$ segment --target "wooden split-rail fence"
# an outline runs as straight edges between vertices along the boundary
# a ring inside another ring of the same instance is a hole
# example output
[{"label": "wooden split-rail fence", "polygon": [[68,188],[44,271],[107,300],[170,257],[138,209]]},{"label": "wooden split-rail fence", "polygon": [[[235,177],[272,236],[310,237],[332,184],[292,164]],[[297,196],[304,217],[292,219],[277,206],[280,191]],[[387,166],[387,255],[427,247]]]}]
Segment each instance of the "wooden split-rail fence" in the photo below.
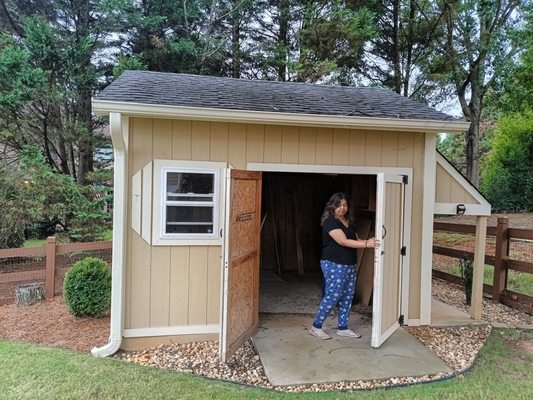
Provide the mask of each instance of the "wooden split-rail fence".
[{"label": "wooden split-rail fence", "polygon": [[[56,237],[49,237],[45,246],[37,248],[30,248],[0,249],[0,305],[10,304],[15,301],[16,288],[22,285],[37,282],[43,283],[46,298],[49,299],[62,292],[64,274],[77,261],[88,256],[93,256],[104,259],[111,265],[111,257],[112,241],[107,241],[84,243],[56,244]],[[529,245],[530,253],[533,254],[533,229],[514,228],[509,226],[508,217],[498,217],[497,226],[487,226],[487,237],[495,237],[495,255],[485,255],[485,264],[494,266],[493,285],[484,284],[483,289],[484,293],[492,297],[492,302],[499,302],[520,310],[533,314],[533,297],[507,289],[508,274],[510,270],[533,274],[533,263],[512,258],[510,252],[511,242],[519,241]],[[444,231],[463,234],[475,234],[476,226],[454,223],[434,222],[434,231]],[[465,258],[473,260],[473,252],[440,246],[433,246],[433,253],[460,259]],[[433,276],[460,284],[464,283],[462,278],[433,268]]]},{"label": "wooden split-rail fence", "polygon": [[0,249],[0,305],[11,304],[15,302],[17,288],[29,284],[38,283],[43,285],[46,299],[50,299],[57,295],[62,293],[64,275],[77,261],[90,256],[104,259],[111,267],[112,241],[70,243],[66,244],[57,244],[55,237],[49,237],[45,246],[33,248],[22,248]]},{"label": "wooden split-rail fence", "polygon": [[[495,250],[494,255],[485,254],[485,265],[494,265],[493,285],[484,284],[483,292],[492,298],[493,303],[502,303],[511,307],[533,314],[533,297],[510,290],[507,286],[509,272],[510,270],[533,274],[533,262],[519,260],[512,257],[511,248],[511,242],[525,244],[529,249],[529,253],[533,255],[533,229],[516,228],[510,227],[507,217],[498,217],[496,226],[487,226],[487,238],[495,237]],[[475,234],[476,226],[471,225],[441,222],[434,222],[434,231],[443,231],[464,234]],[[473,260],[474,252],[434,245],[432,253],[460,259],[464,258]],[[463,278],[433,268],[433,276],[463,285]]]}]

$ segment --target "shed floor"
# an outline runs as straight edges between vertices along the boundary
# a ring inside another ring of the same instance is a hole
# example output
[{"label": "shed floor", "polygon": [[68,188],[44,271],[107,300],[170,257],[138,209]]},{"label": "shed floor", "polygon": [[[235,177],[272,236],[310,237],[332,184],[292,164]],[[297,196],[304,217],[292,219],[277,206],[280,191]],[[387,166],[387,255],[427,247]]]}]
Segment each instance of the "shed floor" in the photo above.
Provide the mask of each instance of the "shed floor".
[{"label": "shed floor", "polygon": [[[314,277],[302,277],[293,281],[283,280],[273,273],[266,273],[261,276],[260,305],[260,321],[258,333],[254,336],[253,341],[268,378],[272,384],[278,386],[347,381],[351,381],[424,375],[451,371],[447,364],[400,327],[378,350],[370,347],[371,325],[370,309],[356,307],[350,318],[350,327],[362,334],[362,339],[352,339],[335,336],[336,315],[330,315],[324,325],[324,329],[332,336],[332,340],[318,340],[307,333],[321,298],[321,282]],[[434,300],[432,320],[436,326],[459,325],[473,322],[466,313]]]}]

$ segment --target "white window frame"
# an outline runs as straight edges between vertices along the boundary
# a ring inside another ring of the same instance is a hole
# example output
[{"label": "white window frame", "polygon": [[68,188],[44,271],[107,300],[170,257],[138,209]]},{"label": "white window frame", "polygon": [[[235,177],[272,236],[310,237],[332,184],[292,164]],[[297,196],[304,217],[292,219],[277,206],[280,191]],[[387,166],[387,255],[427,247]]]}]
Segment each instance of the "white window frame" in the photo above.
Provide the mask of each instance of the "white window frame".
[{"label": "white window frame", "polygon": [[[164,160],[154,160],[154,201],[153,238],[152,245],[222,245],[222,239],[220,234],[221,226],[221,219],[223,206],[221,201],[224,197],[223,176],[226,167],[226,163]],[[214,180],[213,185],[213,197],[212,201],[199,203],[192,201],[180,202],[180,205],[205,206],[213,207],[213,229],[211,233],[166,233],[166,221],[167,205],[171,205],[167,199],[167,175],[172,172],[181,173],[213,174]]]}]

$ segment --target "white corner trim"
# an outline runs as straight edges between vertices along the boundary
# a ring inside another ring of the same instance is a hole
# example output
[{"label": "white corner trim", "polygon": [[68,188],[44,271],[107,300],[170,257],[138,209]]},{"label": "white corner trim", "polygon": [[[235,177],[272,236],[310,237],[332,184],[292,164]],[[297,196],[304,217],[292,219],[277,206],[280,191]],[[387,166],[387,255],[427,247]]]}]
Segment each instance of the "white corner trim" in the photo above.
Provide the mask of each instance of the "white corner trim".
[{"label": "white corner trim", "polygon": [[468,129],[470,123],[458,121],[445,121],[367,117],[361,117],[337,115],[327,115],[296,113],[286,113],[240,110],[161,105],[103,100],[94,99],[92,103],[93,112],[100,115],[117,112],[132,116],[168,118],[182,118],[186,119],[266,124],[289,125],[372,129],[402,131],[440,132],[462,132]]},{"label": "white corner trim", "polygon": [[163,336],[193,335],[196,334],[218,334],[220,329],[220,324],[212,324],[210,325],[197,325],[173,327],[164,327],[142,328],[136,328],[124,329],[124,337],[127,338],[146,337]]},{"label": "white corner trim", "polygon": [[126,149],[129,135],[129,119],[118,113],[110,113],[110,129],[114,147],[114,181],[113,222],[112,265],[112,283],[110,329],[110,335],[107,344],[99,348],[95,347],[90,351],[93,356],[104,357],[114,354],[120,347],[122,340],[124,305],[124,273],[127,214],[126,199],[128,180]]},{"label": "white corner trim", "polygon": [[152,203],[153,189],[152,180],[152,162],[148,162],[142,169],[142,201],[141,224],[141,236],[146,243],[151,244],[152,224],[152,214],[153,210]]},{"label": "white corner trim", "polygon": [[424,160],[423,195],[422,226],[421,261],[420,302],[420,321],[421,325],[429,325],[431,322],[431,302],[432,268],[433,219],[434,215],[434,211],[436,180],[436,135],[433,133],[425,133],[425,139]]},{"label": "white corner trim", "polygon": [[[490,215],[490,210],[491,206],[489,202],[482,196],[478,189],[474,186],[459,172],[440,154],[437,151],[436,156],[436,162],[454,179],[475,199],[476,199],[481,206],[485,209],[488,207],[489,211],[489,214],[480,214],[483,215]],[[477,214],[468,214],[471,215],[479,215]]]}]

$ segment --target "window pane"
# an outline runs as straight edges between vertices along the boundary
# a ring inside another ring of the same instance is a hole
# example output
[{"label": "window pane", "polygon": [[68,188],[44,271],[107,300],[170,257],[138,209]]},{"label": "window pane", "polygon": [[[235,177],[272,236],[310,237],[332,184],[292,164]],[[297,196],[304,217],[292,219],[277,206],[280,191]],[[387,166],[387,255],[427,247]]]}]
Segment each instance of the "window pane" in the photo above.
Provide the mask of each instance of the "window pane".
[{"label": "window pane", "polygon": [[167,206],[167,224],[172,224],[189,223],[199,223],[201,224],[206,223],[213,224],[213,207],[204,207],[182,206]]},{"label": "window pane", "polygon": [[189,233],[196,234],[194,233],[201,234],[209,234],[213,233],[213,225],[166,225],[166,232],[171,234],[176,233],[181,233],[185,234]]},{"label": "window pane", "polygon": [[212,201],[214,190],[214,174],[210,173],[171,172],[167,172],[167,200],[178,201]]}]

